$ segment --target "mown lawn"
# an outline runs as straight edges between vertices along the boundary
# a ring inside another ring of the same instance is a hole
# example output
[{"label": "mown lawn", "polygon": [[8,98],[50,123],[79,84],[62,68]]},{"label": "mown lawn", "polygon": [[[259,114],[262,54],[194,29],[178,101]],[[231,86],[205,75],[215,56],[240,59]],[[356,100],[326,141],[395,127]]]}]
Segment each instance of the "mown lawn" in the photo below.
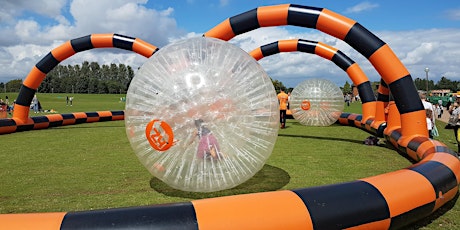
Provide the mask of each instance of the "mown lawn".
[{"label": "mown lawn", "polygon": [[[209,193],[201,193],[185,192],[173,189],[149,174],[136,157],[128,142],[123,121],[93,123],[8,134],[0,136],[1,149],[0,154],[0,213],[17,213],[89,210],[187,201],[197,199],[238,194],[309,187],[350,181],[397,170],[412,165],[407,159],[400,155],[390,146],[366,146],[361,143],[369,134],[356,128],[338,125],[326,127],[306,127],[291,119],[288,123],[286,129],[280,130],[274,150],[263,169],[248,181],[232,189]],[[124,109],[124,104],[119,98],[125,95],[75,95],[73,107],[65,105],[65,94],[37,94],[45,109],[54,109],[60,113],[81,112]],[[460,229],[460,204],[454,200],[432,215],[412,225],[407,229]],[[440,133],[438,139],[455,150],[454,138],[451,130],[444,130],[443,122],[437,122]],[[360,113],[360,103],[355,103],[345,108],[346,112]]]}]

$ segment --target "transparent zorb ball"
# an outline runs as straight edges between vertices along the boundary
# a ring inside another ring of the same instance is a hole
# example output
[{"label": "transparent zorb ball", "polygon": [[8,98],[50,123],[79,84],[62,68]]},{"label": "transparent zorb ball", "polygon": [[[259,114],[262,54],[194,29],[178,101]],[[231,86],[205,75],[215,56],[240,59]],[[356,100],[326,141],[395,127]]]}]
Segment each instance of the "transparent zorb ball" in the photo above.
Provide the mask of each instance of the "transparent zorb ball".
[{"label": "transparent zorb ball", "polygon": [[277,98],[272,82],[260,65],[247,53],[241,49],[224,41],[212,38],[199,37],[176,42],[161,49],[150,58],[138,71],[132,81],[127,92],[125,116],[126,132],[132,147],[141,162],[153,175],[172,187],[184,191],[209,192],[232,188],[246,181],[261,169],[272,152],[277,137],[279,113]]},{"label": "transparent zorb ball", "polygon": [[296,86],[291,93],[290,102],[290,109],[293,116],[300,123],[307,126],[329,126],[337,121],[344,109],[344,98],[341,89],[331,81],[324,79],[308,79]]}]

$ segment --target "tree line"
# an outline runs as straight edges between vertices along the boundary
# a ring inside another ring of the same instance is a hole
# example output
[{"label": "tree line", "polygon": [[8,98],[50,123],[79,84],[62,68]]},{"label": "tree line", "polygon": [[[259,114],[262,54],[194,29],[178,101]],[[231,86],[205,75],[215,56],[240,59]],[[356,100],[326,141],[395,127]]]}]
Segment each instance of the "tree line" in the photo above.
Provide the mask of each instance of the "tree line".
[{"label": "tree line", "polygon": [[[131,81],[134,76],[134,72],[132,68],[124,64],[113,64],[100,66],[97,62],[90,62],[85,61],[80,65],[58,65],[49,72],[38,88],[38,92],[43,93],[76,93],[99,94],[109,94],[126,93]],[[0,83],[0,90],[5,90],[5,92],[18,92],[22,84],[21,78],[4,83]]]},{"label": "tree line", "polygon": [[[100,65],[96,62],[90,62],[85,61],[80,65],[58,65],[49,72],[38,88],[38,92],[43,93],[76,93],[99,94],[122,94],[127,92],[130,83],[134,75],[133,69],[128,65],[120,64]],[[460,91],[460,81],[453,81],[443,76],[436,84],[433,80],[428,80],[421,78],[415,78],[414,83],[417,89],[426,91],[427,81],[429,90],[440,89],[449,89],[453,92]],[[18,92],[22,84],[21,78],[4,83],[0,83],[0,91],[9,92]],[[294,89],[285,87],[281,81],[271,79],[276,90],[282,89],[286,91],[291,91]],[[342,88],[340,87],[344,94],[352,92],[352,86],[347,80]],[[376,91],[376,86],[381,82],[372,82],[372,88]]]}]

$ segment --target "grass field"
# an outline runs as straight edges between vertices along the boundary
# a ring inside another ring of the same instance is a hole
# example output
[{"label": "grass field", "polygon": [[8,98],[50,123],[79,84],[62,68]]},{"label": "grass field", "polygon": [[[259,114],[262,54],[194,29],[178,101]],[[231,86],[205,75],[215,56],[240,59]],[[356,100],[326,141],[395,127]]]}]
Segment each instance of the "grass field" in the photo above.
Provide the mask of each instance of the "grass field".
[{"label": "grass field", "polygon": [[[0,213],[19,213],[87,210],[179,202],[219,196],[299,188],[345,182],[393,171],[410,166],[411,162],[399,154],[390,146],[366,146],[361,143],[369,134],[356,128],[337,125],[326,127],[305,127],[293,120],[289,120],[286,129],[280,130],[274,150],[264,167],[250,180],[232,189],[209,193],[201,193],[185,192],[173,189],[151,175],[140,163],[130,146],[126,135],[123,121],[93,123],[8,134],[0,136]],[[74,106],[65,105],[65,94],[38,94],[44,109],[55,109],[58,113],[83,112],[124,109],[124,103],[119,100],[123,95],[75,95]],[[406,229],[460,229],[460,204],[454,199],[432,215],[412,225]],[[455,150],[454,138],[451,130],[444,130],[442,121],[437,123],[440,134],[439,140]],[[355,103],[345,108],[346,112],[360,113],[360,104]],[[9,94],[10,100],[17,95]],[[5,98],[3,93],[0,98]]]}]

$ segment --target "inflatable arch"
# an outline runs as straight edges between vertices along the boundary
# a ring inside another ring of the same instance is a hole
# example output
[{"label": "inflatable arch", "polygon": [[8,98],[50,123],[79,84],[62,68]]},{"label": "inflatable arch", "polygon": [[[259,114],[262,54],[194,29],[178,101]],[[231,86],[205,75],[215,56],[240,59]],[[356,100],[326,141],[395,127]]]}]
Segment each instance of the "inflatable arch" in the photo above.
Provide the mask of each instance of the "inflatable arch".
[{"label": "inflatable arch", "polygon": [[[371,61],[390,90],[385,93],[385,87],[379,88],[379,93],[385,97],[391,91],[400,119],[400,125],[390,132],[387,138],[400,150],[419,162],[405,169],[344,183],[315,187],[213,198],[173,204],[76,212],[17,214],[0,214],[0,222],[11,229],[23,228],[70,229],[128,228],[175,229],[343,229],[347,228],[362,229],[377,229],[400,228],[430,214],[456,196],[460,179],[460,162],[456,153],[440,142],[428,138],[424,111],[409,73],[386,44],[356,22],[326,9],[287,4],[283,5],[260,7],[228,19],[203,35],[228,40],[239,34],[264,26],[294,25],[318,29],[345,41]],[[25,95],[20,104],[24,107],[13,120],[24,123],[29,122],[25,108],[28,104],[40,81],[31,81],[27,80],[20,91]],[[41,80],[50,68],[34,70],[30,74]],[[49,57],[44,59],[45,66],[51,66],[68,53],[59,58]],[[107,39],[102,39],[104,44],[108,45]]]},{"label": "inflatable arch", "polygon": [[[359,66],[359,65],[338,49],[321,42],[312,41],[301,39],[293,39],[291,40],[282,40],[264,45],[249,52],[249,54],[258,60],[271,55],[282,52],[289,52],[298,51],[317,55],[331,61],[347,73],[353,83],[357,86],[362,102],[363,115],[354,115],[354,119],[350,121],[357,127],[363,128],[370,131],[375,135],[383,137],[383,131],[386,126],[386,120],[375,120],[375,117],[384,117],[376,115],[376,99],[370,83],[367,77]],[[342,122],[348,122],[348,118],[347,120]],[[364,123],[360,122],[362,121],[367,121]]]},{"label": "inflatable arch", "polygon": [[117,48],[135,52],[147,58],[153,55],[159,48],[139,39],[117,34],[94,34],[71,40],[54,49],[50,52],[35,65],[24,80],[17,98],[12,119],[0,119],[0,134],[3,134],[34,129],[41,129],[65,125],[77,124],[87,122],[124,120],[124,111],[118,111],[84,112],[67,114],[55,114],[43,116],[29,117],[30,105],[33,97],[39,86],[49,72],[62,61],[75,54],[84,51],[95,48]]}]

